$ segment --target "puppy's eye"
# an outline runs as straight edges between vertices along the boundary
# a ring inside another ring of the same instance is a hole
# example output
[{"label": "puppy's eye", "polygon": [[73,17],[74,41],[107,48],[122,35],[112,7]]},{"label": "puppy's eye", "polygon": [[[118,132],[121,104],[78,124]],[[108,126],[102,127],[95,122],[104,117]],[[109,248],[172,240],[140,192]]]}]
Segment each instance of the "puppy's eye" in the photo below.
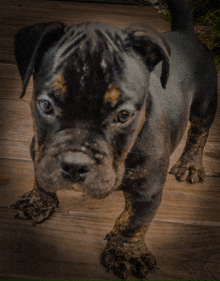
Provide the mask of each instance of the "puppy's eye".
[{"label": "puppy's eye", "polygon": [[48,114],[53,114],[54,110],[53,112],[53,108],[51,104],[48,100],[40,100],[39,103],[40,108],[44,114],[50,115]]},{"label": "puppy's eye", "polygon": [[121,123],[125,123],[130,120],[133,115],[134,114],[126,110],[121,110],[118,114],[116,119],[115,122]]}]

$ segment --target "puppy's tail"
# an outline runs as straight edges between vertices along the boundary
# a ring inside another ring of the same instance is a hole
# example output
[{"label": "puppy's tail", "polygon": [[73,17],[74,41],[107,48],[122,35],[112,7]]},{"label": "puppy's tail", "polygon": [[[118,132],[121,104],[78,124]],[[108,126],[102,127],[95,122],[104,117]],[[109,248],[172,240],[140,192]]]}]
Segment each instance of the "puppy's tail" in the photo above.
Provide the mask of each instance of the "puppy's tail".
[{"label": "puppy's tail", "polygon": [[171,30],[173,31],[177,31],[190,34],[195,34],[194,32],[194,28],[192,15],[191,8],[187,0],[166,0],[169,9],[171,14],[171,20],[172,18],[171,25]]}]

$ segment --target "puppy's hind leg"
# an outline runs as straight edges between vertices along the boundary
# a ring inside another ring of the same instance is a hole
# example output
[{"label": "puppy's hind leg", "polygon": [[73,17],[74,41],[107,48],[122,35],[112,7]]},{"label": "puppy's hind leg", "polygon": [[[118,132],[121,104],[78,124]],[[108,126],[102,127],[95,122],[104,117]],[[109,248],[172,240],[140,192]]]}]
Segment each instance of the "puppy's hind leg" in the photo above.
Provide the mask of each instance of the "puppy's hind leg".
[{"label": "puppy's hind leg", "polygon": [[210,95],[206,94],[201,98],[194,101],[191,108],[189,120],[191,124],[188,131],[188,135],[185,147],[182,154],[176,164],[171,168],[170,174],[174,174],[177,180],[182,181],[186,181],[192,183],[198,182],[204,180],[206,176],[202,161],[204,147],[209,134],[209,130],[214,120],[215,115],[217,106],[217,90]]}]

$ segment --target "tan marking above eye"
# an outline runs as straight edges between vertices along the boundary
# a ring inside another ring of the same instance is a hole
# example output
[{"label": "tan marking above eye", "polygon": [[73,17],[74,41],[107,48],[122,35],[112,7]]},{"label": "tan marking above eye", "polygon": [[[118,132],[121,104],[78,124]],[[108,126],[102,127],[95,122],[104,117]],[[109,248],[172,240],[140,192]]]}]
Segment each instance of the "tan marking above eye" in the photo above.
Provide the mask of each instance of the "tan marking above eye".
[{"label": "tan marking above eye", "polygon": [[119,90],[116,88],[111,88],[105,93],[104,98],[104,102],[106,103],[110,103],[111,107],[115,107],[119,100],[121,94]]},{"label": "tan marking above eye", "polygon": [[67,90],[65,80],[62,74],[59,74],[56,78],[53,84],[54,88],[54,92],[59,95],[60,94],[61,94]]}]

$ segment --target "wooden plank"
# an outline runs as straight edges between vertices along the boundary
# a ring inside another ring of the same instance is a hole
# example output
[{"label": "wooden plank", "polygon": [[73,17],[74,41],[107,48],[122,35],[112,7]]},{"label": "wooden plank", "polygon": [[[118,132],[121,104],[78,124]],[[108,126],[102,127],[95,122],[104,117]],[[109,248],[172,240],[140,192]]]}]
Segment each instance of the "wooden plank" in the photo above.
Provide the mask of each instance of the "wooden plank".
[{"label": "wooden plank", "polygon": [[[83,216],[78,217],[70,215],[68,217],[57,213],[54,219],[36,227],[31,226],[29,222],[12,219],[12,213],[10,210],[6,213],[4,209],[0,209],[0,214],[1,224],[5,231],[1,233],[1,242],[4,242],[0,248],[0,265],[2,270],[0,274],[6,276],[17,276],[23,279],[23,277],[33,279],[63,279],[67,280],[76,279],[106,279],[106,272],[99,262],[99,254],[104,247],[105,243],[103,239],[105,235],[103,231],[107,228],[110,232],[111,225],[106,218],[92,217],[85,220]],[[104,227],[102,231],[100,226],[104,221]],[[111,272],[108,277],[115,279]]]},{"label": "wooden plank", "polygon": [[[21,82],[16,65],[0,63],[0,218],[0,279],[20,280],[41,279],[59,279],[66,280],[89,279],[118,280],[111,271],[107,273],[100,263],[100,255],[106,243],[103,239],[111,229],[117,216],[121,213],[124,207],[124,200],[122,192],[115,192],[105,199],[97,200],[86,197],[80,193],[64,190],[58,192],[61,207],[43,224],[33,227],[30,221],[14,219],[15,211],[10,209],[10,205],[14,203],[21,194],[32,189],[34,178],[33,166],[29,153],[29,147],[33,132],[30,108],[30,103],[32,88],[32,80],[29,84],[25,97],[20,101]],[[168,175],[160,208],[149,230],[146,240],[148,246],[157,258],[159,269],[149,275],[149,280],[220,280],[220,196],[219,192],[220,182],[219,172],[220,156],[220,111],[219,109],[204,152],[204,165],[208,175],[205,182],[195,184],[181,183],[175,180],[174,176]],[[0,52],[0,61],[15,63],[13,51],[13,36],[22,27],[43,21],[60,20],[70,24],[91,20],[99,20],[124,27],[133,22],[146,22],[161,32],[171,29],[153,8],[129,6],[59,2],[39,0],[9,0],[0,2],[1,47]],[[171,166],[178,159],[184,146],[185,137],[171,158]]]},{"label": "wooden plank", "polygon": [[[218,225],[220,222],[220,207],[219,184],[219,178],[214,177],[210,177],[203,183],[194,184],[180,183],[174,179],[173,175],[169,175],[165,186],[162,204],[156,217],[156,219],[164,221],[168,219],[184,223],[191,221],[191,223],[208,224]],[[34,177],[32,162],[30,161],[8,160],[1,160],[0,163],[0,197],[3,199],[0,206],[4,207],[8,207],[16,201],[20,195],[32,189]],[[115,192],[105,199],[99,200],[93,199],[73,191],[64,190],[60,190],[57,194],[60,201],[60,207],[59,211],[67,214],[76,212],[89,213],[100,215],[106,215],[115,218],[121,213],[124,207],[124,198],[122,192]]]},{"label": "wooden plank", "polygon": [[[81,214],[68,215],[56,212],[52,218],[41,225],[34,227],[27,221],[15,220],[12,217],[12,210],[0,209],[0,219],[3,230],[1,233],[0,262],[1,270],[0,276],[12,277],[15,279],[54,279],[77,280],[93,279],[114,280],[118,279],[110,272],[106,273],[105,269],[101,266],[99,261],[100,255],[105,245],[104,237],[106,232],[110,231],[114,221],[112,218],[99,216],[92,216]],[[150,228],[146,241],[150,250],[157,256],[158,264],[158,270],[150,274],[149,280],[212,280],[214,279],[219,280],[220,250],[220,239],[219,235],[220,227],[211,227],[184,225],[172,223],[165,223],[155,221]],[[159,239],[157,233],[161,233]]]},{"label": "wooden plank", "polygon": [[[14,36],[16,32],[17,32],[23,27],[37,23],[53,21],[62,21],[70,25],[72,24],[76,24],[87,21],[99,21],[109,23],[123,28],[132,23],[143,22],[150,24],[160,32],[166,31],[170,29],[169,25],[160,17],[158,15],[157,11],[152,7],[146,7],[119,5],[104,4],[76,3],[46,1],[30,0],[23,0],[22,3],[13,0],[9,0],[1,3],[0,17],[1,35],[0,62],[16,62],[13,54]],[[14,21],[7,21],[10,17]]]}]

